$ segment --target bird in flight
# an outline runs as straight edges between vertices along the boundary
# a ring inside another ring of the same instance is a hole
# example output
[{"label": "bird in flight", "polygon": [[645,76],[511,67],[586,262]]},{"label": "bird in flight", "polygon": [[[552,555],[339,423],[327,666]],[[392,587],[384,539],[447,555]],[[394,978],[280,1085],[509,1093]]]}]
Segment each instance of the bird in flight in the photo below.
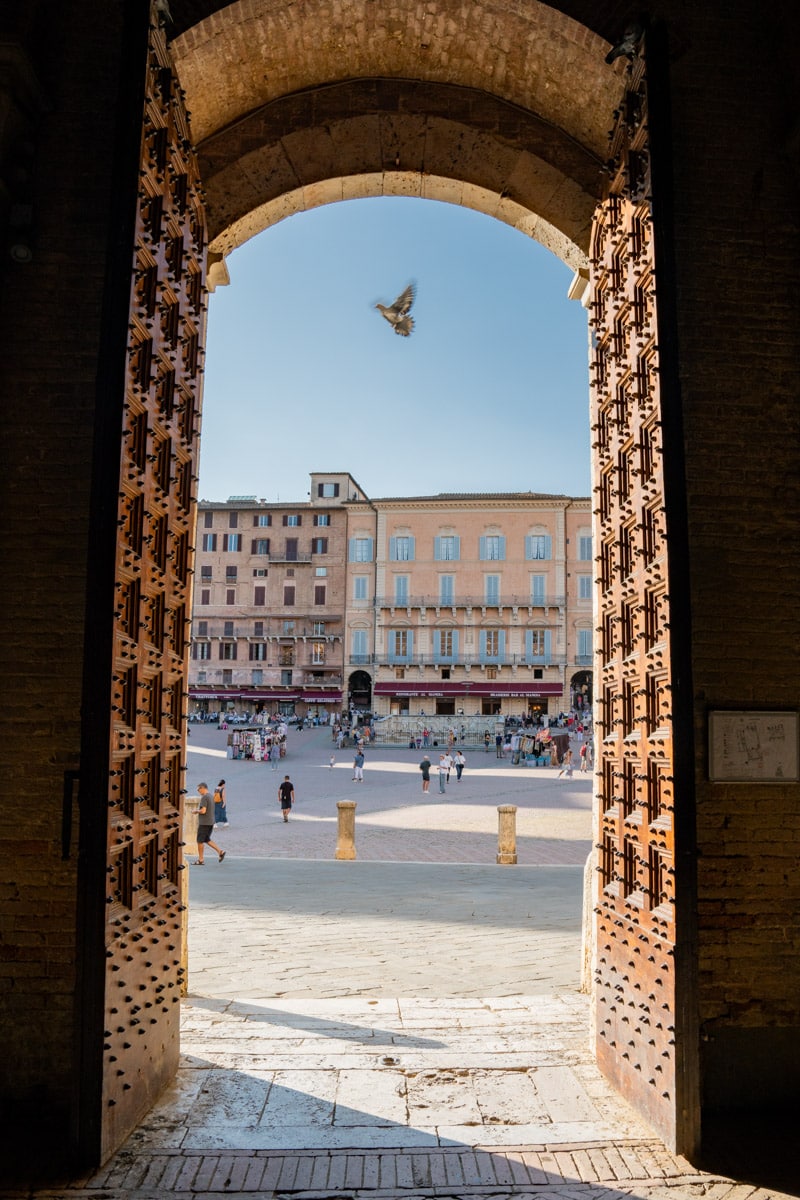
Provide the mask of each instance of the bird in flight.
[{"label": "bird in flight", "polygon": [[415,298],[415,288],[413,284],[409,284],[406,288],[394,301],[391,305],[387,306],[378,303],[374,306],[391,325],[395,333],[401,336],[408,337],[414,328],[414,320],[409,314]]}]

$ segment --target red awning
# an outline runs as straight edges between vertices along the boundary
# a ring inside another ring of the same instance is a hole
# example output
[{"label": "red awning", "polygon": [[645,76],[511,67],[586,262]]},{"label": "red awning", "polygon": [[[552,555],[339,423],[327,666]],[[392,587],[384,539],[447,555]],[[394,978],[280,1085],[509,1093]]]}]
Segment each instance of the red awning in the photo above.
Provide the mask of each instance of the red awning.
[{"label": "red awning", "polygon": [[378,682],[374,684],[373,690],[376,695],[451,697],[534,697],[559,696],[563,694],[563,686],[559,683],[534,680],[528,683],[499,683],[487,682],[481,683],[461,682],[415,683],[403,681],[391,682]]}]

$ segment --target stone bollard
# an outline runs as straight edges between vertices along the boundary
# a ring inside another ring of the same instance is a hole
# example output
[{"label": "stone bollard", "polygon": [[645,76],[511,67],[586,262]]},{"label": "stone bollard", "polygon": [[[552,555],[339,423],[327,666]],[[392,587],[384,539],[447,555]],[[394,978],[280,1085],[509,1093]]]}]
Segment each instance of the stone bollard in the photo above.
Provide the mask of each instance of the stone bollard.
[{"label": "stone bollard", "polygon": [[183,820],[182,825],[183,859],[182,864],[184,869],[180,872],[181,916],[181,950],[180,959],[182,971],[181,996],[186,996],[188,992],[188,920],[189,878],[188,865],[186,861],[187,854],[197,854],[197,830],[200,795],[184,795],[183,800]]},{"label": "stone bollard", "polygon": [[516,818],[517,806],[511,805],[498,806],[498,851],[495,862],[500,865],[513,865],[517,864],[516,841]]},{"label": "stone bollard", "polygon": [[338,832],[335,860],[352,860],[356,859],[355,840],[355,812],[357,805],[355,801],[338,801],[337,805],[338,815]]}]

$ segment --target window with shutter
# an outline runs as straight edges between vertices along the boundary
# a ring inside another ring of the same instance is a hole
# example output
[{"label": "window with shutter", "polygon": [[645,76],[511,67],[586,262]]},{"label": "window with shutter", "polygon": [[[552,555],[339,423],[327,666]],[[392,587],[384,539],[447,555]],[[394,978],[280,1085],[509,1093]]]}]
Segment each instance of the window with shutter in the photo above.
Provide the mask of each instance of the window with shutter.
[{"label": "window with shutter", "polygon": [[254,606],[260,607],[265,605],[266,601],[266,588],[263,586],[256,586],[254,590]]},{"label": "window with shutter", "polygon": [[284,601],[283,599],[284,606],[294,606],[295,602],[295,585],[284,585]]},{"label": "window with shutter", "polygon": [[251,540],[251,553],[255,555],[268,555],[270,551],[270,538],[257,538]]},{"label": "window with shutter", "polygon": [[200,601],[201,605],[210,605],[210,589],[201,589]]},{"label": "window with shutter", "polygon": [[442,535],[434,538],[434,557],[435,561],[457,561],[460,557],[460,538],[454,535]]},{"label": "window with shutter", "polygon": [[326,601],[326,585],[315,585],[314,590],[314,605],[325,605]]},{"label": "window with shutter", "polygon": [[239,515],[237,511],[233,511],[229,513],[229,527],[233,529],[238,528],[238,519]]},{"label": "window with shutter", "polygon": [[204,528],[208,529],[213,527],[213,512],[204,512]]},{"label": "window with shutter", "polygon": [[228,589],[226,592],[226,605],[231,605],[235,604],[235,589]]},{"label": "window with shutter", "polygon": [[356,562],[371,562],[373,558],[373,539],[370,537],[356,537],[350,539],[349,546],[349,561]]},{"label": "window with shutter", "polygon": [[505,537],[498,535],[485,535],[480,537],[479,542],[479,553],[481,561],[489,561],[494,560],[499,561],[505,559]]}]

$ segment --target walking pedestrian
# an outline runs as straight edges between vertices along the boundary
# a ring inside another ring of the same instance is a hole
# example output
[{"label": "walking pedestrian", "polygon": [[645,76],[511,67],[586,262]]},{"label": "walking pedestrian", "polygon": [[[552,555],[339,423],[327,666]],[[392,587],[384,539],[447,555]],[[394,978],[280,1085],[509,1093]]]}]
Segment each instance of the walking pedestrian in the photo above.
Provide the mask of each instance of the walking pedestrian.
[{"label": "walking pedestrian", "polygon": [[226,852],[213,842],[212,835],[214,824],[214,808],[207,783],[203,782],[198,785],[200,801],[198,812],[197,845],[198,856],[195,865],[204,865],[204,853],[206,844],[218,853],[219,862],[223,862]]},{"label": "walking pedestrian", "polygon": [[333,769],[335,765],[336,757],[334,753],[333,752],[330,756],[330,758],[329,765],[331,769]]},{"label": "walking pedestrian", "polygon": [[446,768],[446,782],[449,783],[450,774],[453,766],[453,759],[449,748],[444,755],[444,760]]},{"label": "walking pedestrian", "polygon": [[561,768],[558,773],[558,778],[565,774],[567,778],[571,778],[573,774],[572,755],[572,749],[568,748],[565,752],[562,762]]},{"label": "walking pedestrian", "polygon": [[496,755],[497,759],[502,759],[504,757],[503,742],[503,734],[497,733],[495,737]]},{"label": "walking pedestrian", "polygon": [[588,745],[586,742],[582,742],[580,746],[579,755],[581,773],[585,773],[587,770],[587,763]]},{"label": "walking pedestrian", "polygon": [[272,770],[278,770],[278,763],[280,756],[280,748],[276,739],[271,746],[269,754]]},{"label": "walking pedestrian", "polygon": [[488,753],[490,744],[490,734],[487,728],[484,734],[484,745],[485,753]]},{"label": "walking pedestrian", "polygon": [[363,750],[359,747],[354,759],[354,772],[353,779],[358,782],[363,782],[363,766],[365,760]]},{"label": "walking pedestrian", "polygon": [[438,769],[439,787],[439,793],[445,794],[446,788],[447,768],[444,754],[440,754]]},{"label": "walking pedestrian", "polygon": [[431,763],[427,754],[425,754],[419,765],[422,775],[422,793],[429,793]]},{"label": "walking pedestrian", "polygon": [[286,775],[279,786],[278,793],[278,797],[280,804],[284,823],[288,822],[289,818],[289,814],[294,802],[294,790],[293,785],[290,780],[290,776]]},{"label": "walking pedestrian", "polygon": [[464,755],[460,749],[458,749],[455,754],[454,759],[454,763],[456,772],[457,780],[460,783],[466,760]]},{"label": "walking pedestrian", "polygon": [[215,825],[219,827],[227,826],[229,823],[227,812],[225,792],[225,780],[221,779],[215,787],[213,798],[214,804],[214,817]]}]

